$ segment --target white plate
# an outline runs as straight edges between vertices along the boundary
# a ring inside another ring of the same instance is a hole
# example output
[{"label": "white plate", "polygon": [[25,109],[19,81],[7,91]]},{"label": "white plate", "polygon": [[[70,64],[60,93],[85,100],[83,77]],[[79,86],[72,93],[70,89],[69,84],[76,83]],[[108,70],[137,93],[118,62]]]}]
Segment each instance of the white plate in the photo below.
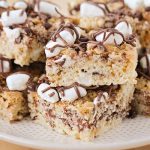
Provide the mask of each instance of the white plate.
[{"label": "white plate", "polygon": [[67,136],[58,134],[53,131],[49,131],[39,125],[35,124],[30,120],[26,120],[12,124],[10,124],[4,121],[0,120],[0,139],[3,140],[11,142],[17,144],[34,148],[43,149],[50,149],[65,150],[69,149],[74,150],[76,149],[81,150],[85,149],[88,150],[109,150],[113,150],[131,148],[141,146],[148,144],[150,144],[150,118],[138,117],[134,119],[128,119],[123,122],[120,126],[107,132],[107,133],[91,142],[83,142],[78,140],[74,140],[74,139]]}]

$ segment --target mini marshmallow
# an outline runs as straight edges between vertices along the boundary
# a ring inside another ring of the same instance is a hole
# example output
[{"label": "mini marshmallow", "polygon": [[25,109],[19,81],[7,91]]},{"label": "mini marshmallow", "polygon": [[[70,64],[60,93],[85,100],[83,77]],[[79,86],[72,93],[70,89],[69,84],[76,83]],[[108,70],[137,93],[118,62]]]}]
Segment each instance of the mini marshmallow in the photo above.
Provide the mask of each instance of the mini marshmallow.
[{"label": "mini marshmallow", "polygon": [[[67,42],[68,46],[69,45],[71,45],[75,43],[76,39],[76,35],[74,32],[73,36],[69,31],[65,30],[62,31],[58,34],[60,34],[61,38],[60,39],[59,36],[56,40],[56,42],[60,43],[62,45],[66,45]],[[62,38],[66,41],[66,44],[62,39],[61,39]]]},{"label": "mini marshmallow", "polygon": [[80,7],[80,16],[83,17],[104,17],[105,15],[105,11],[104,13],[105,6],[103,4],[99,4],[99,6],[103,8],[103,9],[102,9],[97,6],[94,5],[94,4],[86,2],[85,2],[81,4]]},{"label": "mini marshmallow", "polygon": [[15,90],[22,91],[26,89],[27,87],[27,83],[30,78],[30,76],[29,75],[24,73],[18,73],[20,72],[9,75],[6,79],[7,86],[9,90]]},{"label": "mini marshmallow", "polygon": [[58,59],[54,61],[57,65],[57,63],[59,64],[63,63],[62,64],[63,67],[67,67],[71,66],[74,62],[71,58],[70,56],[66,55],[62,55],[61,58]]},{"label": "mini marshmallow", "polygon": [[[144,7],[144,1],[142,0],[124,0],[124,2],[129,8],[135,10],[133,11],[140,9]],[[148,1],[150,0],[145,0]]]},{"label": "mini marshmallow", "polygon": [[[61,101],[65,101],[72,102],[79,98],[77,93],[75,89],[75,87],[72,87],[68,89],[65,89],[63,93],[64,93],[64,95],[60,92],[59,91],[59,95],[61,99]],[[83,97],[87,95],[87,93],[86,89],[80,86],[77,86],[78,89],[81,97]]]},{"label": "mini marshmallow", "polygon": [[103,92],[105,93],[102,93],[101,97],[97,96],[94,100],[94,105],[96,105],[100,103],[104,102],[109,99],[109,96],[107,92]]},{"label": "mini marshmallow", "polygon": [[132,34],[132,28],[130,24],[125,21],[122,21],[118,23],[115,28],[116,29],[121,33],[125,36],[123,37],[126,37]]},{"label": "mini marshmallow", "polygon": [[150,7],[150,0],[144,0],[144,6],[146,7]]},{"label": "mini marshmallow", "polygon": [[59,9],[56,5],[49,2],[44,1],[40,1],[39,3],[39,7],[38,9],[38,4],[36,4],[34,10],[36,11],[34,12],[39,12],[44,13],[50,15],[54,17],[59,17],[59,15],[56,10],[56,9],[59,10]]},{"label": "mini marshmallow", "polygon": [[0,1],[0,7],[3,8],[8,8],[9,6],[8,2],[4,0]]},{"label": "mini marshmallow", "polygon": [[[140,63],[140,64],[143,69],[147,69],[148,67],[147,63],[147,59],[146,56],[145,56],[141,58]],[[147,54],[148,60],[150,64],[150,54]]]},{"label": "mini marshmallow", "polygon": [[56,47],[52,52],[50,49],[57,45],[61,45],[57,42],[51,41],[49,41],[46,46],[45,51],[46,57],[49,58],[56,56],[60,53],[63,48],[58,46],[59,47]]},{"label": "mini marshmallow", "polygon": [[8,39],[13,41],[14,42],[16,38],[18,38],[20,36],[21,30],[20,28],[11,29],[8,27],[4,27],[3,29],[6,34],[6,35]]},{"label": "mini marshmallow", "polygon": [[40,84],[37,90],[38,95],[44,100],[51,103],[57,103],[55,102],[59,101],[59,97],[57,91],[54,89],[50,88],[50,85],[46,84],[47,83],[44,83]]},{"label": "mini marshmallow", "polygon": [[27,15],[26,12],[21,12],[24,10],[19,9],[21,10],[13,10],[9,12],[9,15],[8,12],[3,12],[1,16],[1,21],[3,26],[6,27],[11,26],[15,24],[21,24],[25,23],[26,19],[27,19]]},{"label": "mini marshmallow", "polygon": [[101,33],[95,37],[96,41],[101,42],[103,42],[105,44],[115,44],[115,41],[117,45],[119,45],[123,43],[123,37],[118,33],[114,33],[113,35],[113,32],[110,36],[109,34],[112,32],[106,32],[106,34],[103,32]]},{"label": "mini marshmallow", "polygon": [[14,8],[17,9],[26,9],[28,6],[26,2],[24,1],[19,1],[14,3]]}]

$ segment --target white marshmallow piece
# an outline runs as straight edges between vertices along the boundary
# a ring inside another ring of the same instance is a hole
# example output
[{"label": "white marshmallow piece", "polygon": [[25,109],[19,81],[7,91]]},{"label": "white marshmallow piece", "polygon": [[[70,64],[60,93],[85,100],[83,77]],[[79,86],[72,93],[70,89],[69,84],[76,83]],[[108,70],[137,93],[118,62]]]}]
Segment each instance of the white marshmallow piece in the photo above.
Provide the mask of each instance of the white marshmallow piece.
[{"label": "white marshmallow piece", "polygon": [[125,21],[122,21],[116,25],[115,29],[116,29],[121,33],[125,36],[123,37],[127,37],[132,34],[132,28],[130,24]]},{"label": "white marshmallow piece", "polygon": [[[96,41],[101,42],[103,42],[103,40],[105,45],[106,44],[115,44],[115,41],[117,45],[119,45],[123,43],[123,38],[120,34],[116,33],[110,35],[108,34],[110,34],[110,32],[106,32],[106,34],[104,32],[100,33],[100,34],[96,36]],[[104,40],[105,38],[106,40],[104,41]],[[109,35],[109,37],[107,36]]]},{"label": "white marshmallow piece", "polygon": [[[64,90],[64,95],[60,92],[59,91],[59,95],[61,99],[61,101],[65,101],[72,102],[79,98],[77,93],[74,87],[67,89]],[[86,89],[80,86],[77,86],[78,89],[81,97],[83,97],[87,95],[87,93]]]},{"label": "white marshmallow piece", "polygon": [[103,102],[107,102],[105,101],[109,99],[109,96],[107,92],[104,92],[101,97],[100,99],[98,95],[94,100],[94,105],[96,105]]},{"label": "white marshmallow piece", "polygon": [[150,7],[150,0],[144,0],[144,6],[146,7]]},{"label": "white marshmallow piece", "polygon": [[23,73],[16,73],[9,75],[6,79],[7,86],[9,90],[13,90],[22,91],[26,89],[27,87],[27,83],[30,78],[31,77],[27,74]]},{"label": "white marshmallow piece", "polygon": [[22,12],[24,10],[20,9],[18,10],[13,10],[9,12],[9,16],[7,12],[3,12],[1,16],[1,21],[3,26],[6,27],[16,24],[21,24],[25,23],[26,19],[27,19],[27,15],[26,12],[23,12],[23,15]]},{"label": "white marshmallow piece", "polygon": [[54,50],[54,51],[49,50],[58,44],[61,45],[57,42],[51,41],[49,41],[46,46],[45,51],[46,57],[49,58],[56,56],[60,53],[63,48],[61,47],[56,47]]},{"label": "white marshmallow piece", "polygon": [[[80,7],[80,16],[83,17],[104,17],[105,15],[104,11],[102,10],[104,9],[99,8],[99,7],[94,5],[94,4],[86,2],[85,2],[81,4]],[[101,4],[99,4],[99,6],[105,9],[105,6]]]},{"label": "white marshmallow piece", "polygon": [[66,67],[70,67],[74,62],[71,58],[70,56],[66,55],[62,55],[62,57],[54,61],[57,65],[58,62],[58,64],[64,61],[64,64],[61,66]]},{"label": "white marshmallow piece", "polygon": [[17,9],[26,9],[28,6],[26,2],[24,1],[19,1],[14,3],[14,8]]},{"label": "white marshmallow piece", "polygon": [[44,100],[51,103],[57,103],[55,102],[59,101],[59,97],[57,91],[56,90],[51,88],[45,92],[42,91],[50,87],[51,86],[45,83],[41,83],[43,84],[40,84],[37,90],[38,95]]},{"label": "white marshmallow piece", "polygon": [[0,7],[3,8],[8,8],[9,6],[8,2],[4,0],[0,1]]},{"label": "white marshmallow piece", "polygon": [[11,29],[8,27],[4,27],[3,29],[6,34],[7,38],[13,42],[15,41],[15,39],[19,37],[21,32],[21,29],[19,28]]},{"label": "white marshmallow piece", "polygon": [[56,10],[56,8],[59,12],[59,9],[56,5],[49,2],[44,1],[40,1],[39,3],[39,7],[38,9],[38,4],[35,5],[35,9],[34,7],[35,12],[39,12],[44,13],[50,15],[54,17],[59,17],[59,15]]},{"label": "white marshmallow piece", "polygon": [[[76,35],[74,32],[73,36],[69,31],[65,30],[62,31],[58,34],[60,34],[61,38],[60,39],[59,36],[56,40],[56,42],[60,43],[62,45],[66,45],[67,42],[68,46],[69,45],[71,45],[75,43],[76,39]],[[66,41],[66,44],[62,39],[61,39],[62,38]]]},{"label": "white marshmallow piece", "polygon": [[[143,69],[147,69],[148,68],[147,63],[147,59],[145,55],[142,59],[141,57],[140,64]],[[150,63],[150,54],[147,54],[148,60]]]},{"label": "white marshmallow piece", "polygon": [[[144,7],[144,2],[143,0],[124,0],[124,2],[129,8],[135,10],[133,11],[140,9]],[[150,0],[145,0],[145,1],[149,1]]]}]

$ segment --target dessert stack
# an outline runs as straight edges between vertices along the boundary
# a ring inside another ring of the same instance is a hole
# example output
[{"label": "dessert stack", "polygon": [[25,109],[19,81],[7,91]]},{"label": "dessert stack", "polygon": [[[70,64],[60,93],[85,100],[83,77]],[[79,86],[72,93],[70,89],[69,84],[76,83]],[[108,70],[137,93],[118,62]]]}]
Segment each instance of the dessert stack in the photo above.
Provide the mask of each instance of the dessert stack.
[{"label": "dessert stack", "polygon": [[36,82],[41,74],[45,73],[45,62],[44,47],[53,32],[61,22],[68,19],[63,18],[59,13],[59,9],[56,5],[46,1],[33,1],[28,2],[22,1],[18,1],[12,4],[11,4],[6,1],[2,0],[0,3],[1,22],[0,27],[1,32],[0,39],[0,62],[1,60],[0,67],[0,93],[1,97],[0,104],[0,115],[5,119],[9,121],[13,121],[20,120],[25,116],[29,114],[27,99],[27,91],[30,86],[30,82]]},{"label": "dessert stack", "polygon": [[132,34],[132,29],[128,22],[124,21],[123,22],[126,29],[122,32],[119,28],[119,25],[113,28],[90,29],[88,30],[80,27],[72,23],[62,23],[52,35],[45,47],[46,61],[46,74],[41,76],[38,82],[38,86],[33,90],[29,90],[28,99],[32,119],[41,124],[60,133],[66,134],[82,140],[88,141],[93,139],[102,133],[115,126],[121,122],[124,118],[128,116],[131,109],[131,105],[134,91],[134,85],[136,82],[137,50],[136,45],[136,40]]}]

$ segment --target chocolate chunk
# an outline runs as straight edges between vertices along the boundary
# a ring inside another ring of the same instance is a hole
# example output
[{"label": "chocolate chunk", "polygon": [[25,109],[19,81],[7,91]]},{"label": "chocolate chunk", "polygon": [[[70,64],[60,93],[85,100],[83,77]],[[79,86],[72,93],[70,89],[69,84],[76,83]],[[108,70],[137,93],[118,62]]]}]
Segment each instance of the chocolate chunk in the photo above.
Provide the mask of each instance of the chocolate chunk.
[{"label": "chocolate chunk", "polygon": [[45,23],[44,26],[47,31],[49,29],[53,26],[51,24],[47,23]]},{"label": "chocolate chunk", "polygon": [[33,34],[32,28],[31,30],[29,27],[25,27],[24,29],[27,35],[30,36]]}]

